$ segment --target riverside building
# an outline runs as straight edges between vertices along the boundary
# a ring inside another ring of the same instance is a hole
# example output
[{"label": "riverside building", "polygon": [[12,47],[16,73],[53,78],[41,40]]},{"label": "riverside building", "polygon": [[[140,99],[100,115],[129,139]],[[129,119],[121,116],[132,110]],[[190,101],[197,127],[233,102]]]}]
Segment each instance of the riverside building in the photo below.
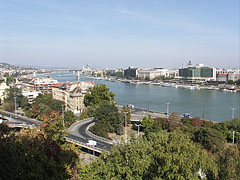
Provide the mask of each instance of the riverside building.
[{"label": "riverside building", "polygon": [[189,67],[185,68],[179,69],[179,75],[183,80],[190,81],[216,81],[216,68],[215,68],[204,66],[204,64],[198,64],[194,67],[192,66],[191,61],[189,61],[188,66]]},{"label": "riverside building", "polygon": [[52,86],[52,94],[54,99],[62,101],[65,103],[66,110],[71,110],[74,114],[78,114],[82,113],[83,109],[85,108],[84,103],[84,96],[91,91],[94,86],[94,83],[92,82],[68,82],[64,83],[58,83]]}]

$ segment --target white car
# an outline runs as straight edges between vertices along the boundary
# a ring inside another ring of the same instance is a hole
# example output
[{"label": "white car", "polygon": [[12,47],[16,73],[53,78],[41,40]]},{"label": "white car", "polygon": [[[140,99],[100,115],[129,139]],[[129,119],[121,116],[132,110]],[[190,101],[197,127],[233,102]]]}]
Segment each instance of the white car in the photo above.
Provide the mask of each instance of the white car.
[{"label": "white car", "polygon": [[132,109],[134,109],[134,105],[133,104],[129,104],[126,106]]}]

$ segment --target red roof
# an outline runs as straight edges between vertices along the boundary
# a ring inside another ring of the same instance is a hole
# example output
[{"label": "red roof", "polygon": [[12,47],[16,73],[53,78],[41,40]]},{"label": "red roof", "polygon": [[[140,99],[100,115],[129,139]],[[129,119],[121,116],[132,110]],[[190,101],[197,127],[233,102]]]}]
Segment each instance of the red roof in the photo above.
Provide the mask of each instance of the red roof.
[{"label": "red roof", "polygon": [[217,76],[225,77],[229,74],[219,74]]},{"label": "red roof", "polygon": [[57,83],[52,85],[54,87],[59,87],[63,84],[61,83]]}]

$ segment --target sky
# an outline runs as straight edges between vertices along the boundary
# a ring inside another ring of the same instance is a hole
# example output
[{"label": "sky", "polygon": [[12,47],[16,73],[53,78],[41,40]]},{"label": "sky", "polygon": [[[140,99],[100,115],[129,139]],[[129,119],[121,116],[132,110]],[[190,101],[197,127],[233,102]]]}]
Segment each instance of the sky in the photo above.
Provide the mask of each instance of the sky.
[{"label": "sky", "polygon": [[126,68],[129,66],[143,68],[159,67],[168,68],[180,68],[184,62],[185,67],[189,59],[194,64],[203,63],[209,66],[224,68],[240,68],[239,35],[239,0],[126,0],[0,0],[0,62],[4,62],[17,65],[32,65],[52,67],[80,68],[87,63],[90,67],[99,68]]}]

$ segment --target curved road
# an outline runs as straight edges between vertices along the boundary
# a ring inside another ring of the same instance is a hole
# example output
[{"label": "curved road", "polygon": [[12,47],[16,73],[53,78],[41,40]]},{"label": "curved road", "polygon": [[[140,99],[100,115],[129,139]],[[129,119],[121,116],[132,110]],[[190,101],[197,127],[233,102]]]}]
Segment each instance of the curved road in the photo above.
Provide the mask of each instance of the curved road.
[{"label": "curved road", "polygon": [[[97,143],[96,147],[101,149],[104,150],[110,151],[112,144],[109,142],[105,141],[100,137],[91,136],[88,132],[87,134],[87,128],[93,121],[94,120],[90,119],[86,121],[82,120],[76,123],[75,123],[69,128],[67,137],[74,140],[78,141],[82,143],[87,144],[89,139],[95,140]],[[1,114],[8,117],[9,119],[8,125],[9,124],[19,124],[23,123],[31,125],[37,125],[42,124],[40,123],[42,122],[22,116],[19,116],[18,114],[18,118],[14,118],[14,113],[9,112],[0,110],[0,114]]]},{"label": "curved road", "polygon": [[93,124],[93,120],[84,121],[82,120],[84,122],[79,121],[79,123],[74,124],[70,127],[74,130],[70,130],[68,131],[68,135],[67,137],[81,142],[84,143],[86,143],[91,139],[97,142],[97,143],[96,147],[105,150],[110,151],[112,144],[99,138],[95,137],[92,136],[87,133],[87,128],[92,122]]}]

